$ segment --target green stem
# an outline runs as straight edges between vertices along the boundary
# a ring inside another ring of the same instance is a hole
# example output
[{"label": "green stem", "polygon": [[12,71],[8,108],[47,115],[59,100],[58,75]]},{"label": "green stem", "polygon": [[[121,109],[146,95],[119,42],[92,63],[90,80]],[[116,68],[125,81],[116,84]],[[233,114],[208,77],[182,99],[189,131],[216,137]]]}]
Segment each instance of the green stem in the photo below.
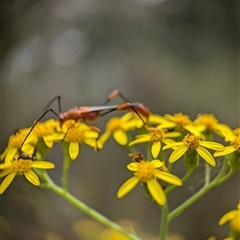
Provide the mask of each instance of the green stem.
[{"label": "green stem", "polygon": [[217,178],[217,176],[213,181],[206,185],[195,194],[179,206],[171,212],[170,212],[168,216],[168,220],[169,222],[178,216],[182,213],[183,213],[185,209],[186,209],[194,203],[203,196],[214,187],[221,184],[227,180],[233,175],[235,171],[231,170],[230,170],[228,174],[221,178]]},{"label": "green stem", "polygon": [[86,214],[100,223],[101,223],[107,227],[109,227],[119,232],[133,240],[141,240],[139,237],[133,234],[128,232],[123,228],[114,222],[110,220],[93,209],[66,191],[62,188],[56,185],[48,175],[45,171],[41,176],[42,179],[47,183],[42,186],[44,187],[51,190],[61,197]]},{"label": "green stem", "polygon": [[[182,179],[183,184],[191,175],[193,171],[193,169],[188,169],[187,173],[186,174]],[[165,193],[168,194],[170,193],[178,187],[179,186],[173,185],[165,189]]]},{"label": "green stem", "polygon": [[160,239],[159,237],[160,240],[165,240],[166,238],[166,234],[167,236],[169,222],[167,217],[168,215],[168,206],[167,204],[161,208],[161,216],[160,231],[159,235]]},{"label": "green stem", "polygon": [[210,168],[209,164],[205,163],[205,185],[208,185],[210,181],[211,173],[211,166]]},{"label": "green stem", "polygon": [[66,192],[68,188],[68,176],[69,170],[71,163],[72,160],[71,159],[68,153],[69,152],[64,151],[63,167],[62,178],[62,187]]},{"label": "green stem", "polygon": [[225,157],[224,161],[223,162],[222,166],[218,174],[215,179],[218,179],[222,177],[225,173],[228,168],[229,168],[228,163],[228,158]]}]

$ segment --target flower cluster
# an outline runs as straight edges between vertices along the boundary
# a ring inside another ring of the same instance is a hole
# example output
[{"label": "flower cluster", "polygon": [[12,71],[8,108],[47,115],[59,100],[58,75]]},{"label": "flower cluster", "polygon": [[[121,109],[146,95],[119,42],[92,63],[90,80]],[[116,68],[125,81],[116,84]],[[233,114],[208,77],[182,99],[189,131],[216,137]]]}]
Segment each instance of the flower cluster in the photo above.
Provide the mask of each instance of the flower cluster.
[{"label": "flower cluster", "polygon": [[[80,146],[84,143],[94,148],[102,148],[101,143],[97,141],[98,136],[98,132],[93,130],[87,125],[83,123],[74,123],[71,120],[64,123],[64,124],[60,129],[58,121],[51,119],[44,122],[39,122],[33,127],[22,129],[9,137],[8,145],[0,157],[5,162],[0,165],[0,178],[5,177],[0,186],[0,194],[2,194],[10,184],[16,175],[24,176],[28,181],[37,186],[40,185],[39,175],[40,175],[37,169],[52,169],[56,166],[52,163],[44,160],[42,156],[50,150],[56,142],[61,142],[67,148],[69,156],[73,160],[75,160],[79,154],[80,150]],[[32,154],[36,153],[36,157],[37,158]]]},{"label": "flower cluster", "polygon": [[[133,172],[133,176],[124,183],[117,192],[118,199],[124,196],[130,191],[140,182],[145,193],[152,198],[161,206],[167,203],[165,191],[169,183],[180,187],[184,182],[172,173],[172,165],[183,156],[185,167],[192,170],[199,166],[199,157],[212,167],[217,165],[216,157],[231,155],[228,161],[228,165],[233,171],[240,169],[240,132],[239,128],[233,130],[225,124],[219,123],[217,119],[211,114],[203,114],[198,116],[195,120],[191,120],[189,116],[179,113],[172,115],[167,114],[163,116],[156,114],[147,114],[143,116],[130,111],[121,117],[114,117],[109,120],[106,125],[106,130],[102,135],[98,128],[76,121],[76,119],[70,119],[60,123],[56,120],[50,119],[44,122],[36,122],[33,127],[22,129],[9,138],[8,145],[0,157],[5,162],[0,165],[0,178],[5,177],[0,186],[0,193],[2,194],[12,181],[16,175],[25,176],[26,179],[36,186],[40,186],[41,169],[50,169],[54,168],[54,164],[43,159],[46,153],[52,148],[55,143],[60,143],[65,153],[72,160],[76,160],[81,151],[82,144],[86,144],[95,150],[100,150],[107,144],[107,140],[112,136],[119,145],[128,148],[131,152],[132,162],[127,165],[127,169]],[[145,145],[147,159],[136,151],[135,148],[139,144]],[[214,141],[214,134],[220,136],[229,146]],[[173,149],[168,159],[166,159],[168,149]],[[134,138],[132,133],[137,133]]]}]

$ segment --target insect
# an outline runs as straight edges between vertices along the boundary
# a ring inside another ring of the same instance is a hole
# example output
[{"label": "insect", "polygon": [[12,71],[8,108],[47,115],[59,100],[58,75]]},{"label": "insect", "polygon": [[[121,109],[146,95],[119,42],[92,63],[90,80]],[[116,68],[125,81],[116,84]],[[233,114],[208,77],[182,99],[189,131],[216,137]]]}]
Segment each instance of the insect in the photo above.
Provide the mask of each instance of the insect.
[{"label": "insect", "polygon": [[[132,103],[127,100],[118,90],[114,90],[108,97],[106,101],[100,106],[79,106],[81,107],[76,106],[64,112],[61,111],[61,96],[57,96],[50,100],[44,109],[44,113],[37,120],[33,125],[22,143],[21,147],[22,147],[27,138],[30,134],[35,126],[48,112],[52,112],[58,119],[61,127],[66,120],[74,120],[74,122],[81,121],[85,123],[88,121],[94,121],[98,118],[108,114],[109,113],[117,110],[121,110],[134,111],[137,115],[143,122],[145,125],[145,122],[142,117],[143,116],[148,119],[150,115],[150,111],[143,104],[139,102],[134,102]],[[119,96],[126,102],[118,105],[107,105],[114,97]],[[58,102],[59,114],[54,111],[51,107],[52,103],[57,100]],[[91,129],[95,131],[99,134],[96,140],[98,140],[100,135],[100,129],[94,126],[88,125]]]}]

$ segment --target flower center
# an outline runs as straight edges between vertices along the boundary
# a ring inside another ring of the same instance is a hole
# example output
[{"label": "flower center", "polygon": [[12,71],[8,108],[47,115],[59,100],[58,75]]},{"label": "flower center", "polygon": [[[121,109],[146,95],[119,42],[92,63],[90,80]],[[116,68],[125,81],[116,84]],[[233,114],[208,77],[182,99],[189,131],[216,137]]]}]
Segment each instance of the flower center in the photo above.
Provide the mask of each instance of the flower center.
[{"label": "flower center", "polygon": [[177,125],[178,127],[182,127],[191,123],[191,121],[187,115],[183,115],[182,113],[176,113],[178,114],[174,114],[174,121]]},{"label": "flower center", "polygon": [[39,123],[34,127],[33,131],[36,136],[37,134],[37,137],[42,137],[53,134],[55,132],[54,130],[54,126],[47,123],[41,122],[43,123]]},{"label": "flower center", "polygon": [[120,118],[116,117],[112,118],[108,121],[108,122],[106,126],[107,131],[113,132],[118,129],[121,128],[122,122]]},{"label": "flower center", "polygon": [[11,148],[18,148],[20,147],[22,143],[25,138],[26,134],[23,134],[18,132],[14,135],[10,136],[8,146]]},{"label": "flower center", "polygon": [[85,137],[85,133],[84,129],[83,129],[79,127],[74,126],[70,128],[69,128],[67,132],[66,136],[64,140],[70,142],[76,142],[80,143],[84,142]]},{"label": "flower center", "polygon": [[32,160],[30,159],[20,159],[22,158],[14,160],[12,162],[13,167],[13,171],[15,171],[18,175],[22,175],[30,169],[31,169]]},{"label": "flower center", "polygon": [[198,117],[196,122],[199,124],[205,125],[208,129],[213,129],[214,127],[218,122],[218,120],[213,116],[215,115],[209,114],[204,114]]},{"label": "flower center", "polygon": [[184,137],[183,141],[188,147],[191,150],[196,150],[196,149],[199,145],[200,137],[193,135],[188,134]]},{"label": "flower center", "polygon": [[161,129],[155,129],[152,133],[151,137],[151,141],[154,142],[158,142],[162,141],[165,137],[165,132]]},{"label": "flower center", "polygon": [[235,137],[234,141],[231,143],[234,148],[239,152],[240,152],[240,135],[236,136],[238,137]]},{"label": "flower center", "polygon": [[156,173],[157,170],[155,168],[153,164],[150,163],[152,162],[146,161],[142,161],[138,164],[138,168],[137,171],[133,174],[141,180],[139,181],[145,182],[153,178],[155,173]]}]

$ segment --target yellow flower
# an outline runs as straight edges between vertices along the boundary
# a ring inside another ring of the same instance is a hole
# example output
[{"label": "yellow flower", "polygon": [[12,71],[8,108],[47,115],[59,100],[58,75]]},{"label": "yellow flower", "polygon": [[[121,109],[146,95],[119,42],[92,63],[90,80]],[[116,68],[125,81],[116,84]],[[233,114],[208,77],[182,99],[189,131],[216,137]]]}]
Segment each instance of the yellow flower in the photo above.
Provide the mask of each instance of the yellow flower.
[{"label": "yellow flower", "polygon": [[116,141],[118,143],[121,145],[126,145],[128,142],[128,136],[126,132],[133,129],[138,128],[142,126],[141,122],[142,122],[139,118],[133,116],[135,115],[131,112],[128,112],[128,113],[124,115],[121,117],[114,117],[110,119],[106,125],[106,130],[104,134],[100,137],[100,142],[103,144],[107,141],[110,136],[113,135],[113,137]]},{"label": "yellow flower", "polygon": [[145,134],[137,135],[135,140],[134,140],[128,145],[130,146],[141,143],[150,142],[152,143],[151,148],[151,152],[153,157],[156,158],[160,152],[162,147],[162,143],[167,144],[169,144],[175,142],[171,139],[168,138],[174,137],[178,137],[182,134],[178,132],[165,132],[165,131],[162,127],[162,125],[158,125],[156,128],[152,127],[147,129],[151,131],[147,134]]},{"label": "yellow flower", "polygon": [[134,172],[134,176],[126,181],[119,189],[117,193],[117,198],[121,198],[124,196],[134,188],[139,182],[146,183],[146,184],[151,195],[156,202],[160,205],[165,205],[166,203],[166,197],[164,192],[162,188],[157,181],[157,179],[161,179],[162,180],[178,186],[182,186],[182,180],[177,177],[171,174],[164,172],[160,171],[160,169],[163,165],[164,164],[160,161],[158,160],[154,160],[150,162],[149,161],[133,162],[127,165],[127,167],[129,170]]},{"label": "yellow flower", "polygon": [[227,140],[228,142],[229,140],[231,145],[226,147],[221,151],[218,151],[214,153],[214,156],[217,157],[227,155],[231,153],[236,152],[240,154],[240,135],[237,136],[233,135],[227,135]]},{"label": "yellow flower", "polygon": [[[54,142],[63,140],[64,134],[62,133],[56,132],[57,127],[59,122],[53,119],[50,119],[44,122],[38,122],[32,130],[32,131],[29,136],[29,137],[33,135],[39,139],[43,139],[44,142],[48,148],[52,148]],[[24,132],[29,132],[31,128],[26,128],[28,129],[23,129]]]},{"label": "yellow flower", "polygon": [[[92,130],[88,125],[83,123],[77,122],[69,128],[68,129],[66,133],[64,138],[64,142],[69,142],[69,155],[72,160],[76,159],[80,151],[80,147],[82,143],[84,143],[94,148],[95,149],[100,149],[102,148],[102,144],[97,139],[99,135],[99,132]],[[67,123],[63,123],[68,125],[69,123],[65,122]]]},{"label": "yellow flower", "polygon": [[0,186],[0,194],[2,194],[10,184],[13,180],[16,175],[24,175],[28,181],[37,186],[39,186],[40,182],[38,176],[30,169],[32,168],[47,169],[52,169],[55,167],[53,163],[45,161],[34,161],[34,157],[32,155],[26,154],[19,155],[21,156],[15,155],[15,157],[11,161],[0,164],[0,171],[1,169],[0,175],[1,179],[2,177],[7,176],[6,177],[3,181]]},{"label": "yellow flower", "polygon": [[223,137],[231,130],[227,125],[219,123],[218,121],[213,114],[200,114],[194,122],[195,124],[203,127],[203,131],[206,131],[207,133],[211,132],[215,132],[218,135],[222,137]]},{"label": "yellow flower", "polygon": [[218,157],[226,155],[231,154],[228,160],[228,165],[234,170],[239,170],[240,168],[240,135],[236,136],[233,133],[231,134],[226,135],[226,141],[228,141],[230,142],[230,146],[225,147],[223,150],[220,150],[214,153],[214,157]]},{"label": "yellow flower", "polygon": [[236,136],[233,133],[231,134],[226,135],[226,141],[228,141],[230,142],[230,146],[225,147],[223,150],[220,150],[214,153],[214,157],[218,157],[223,156],[230,154],[232,154],[231,157],[229,161],[230,164],[228,164],[236,170],[240,168],[240,135]]},{"label": "yellow flower", "polygon": [[232,229],[238,233],[240,233],[240,204],[238,204],[236,210],[232,210],[227,213],[219,220],[219,224],[220,226],[224,224],[229,221],[230,221],[230,225]]},{"label": "yellow flower", "polygon": [[[8,145],[2,154],[1,154],[0,158],[2,161],[5,157],[5,162],[10,162],[20,149],[21,146],[23,142],[26,137],[27,133],[26,132],[22,132],[22,130],[19,131],[9,137]],[[21,150],[22,151],[29,154],[33,154],[34,150],[33,144],[36,142],[36,137],[32,135],[27,138]]]},{"label": "yellow flower", "polygon": [[214,166],[216,165],[215,159],[214,159],[209,151],[204,148],[207,148],[215,150],[223,150],[224,146],[218,143],[210,141],[204,141],[200,140],[200,137],[193,135],[187,134],[182,141],[182,142],[173,143],[163,147],[163,151],[164,150],[171,148],[175,148],[175,149],[169,158],[169,162],[172,163],[179,159],[179,158],[185,154],[188,149],[191,152],[196,152],[207,162],[211,165]]},{"label": "yellow flower", "polygon": [[189,116],[185,115],[181,113],[177,113],[173,115],[174,116],[168,114],[164,115],[165,119],[166,119],[174,124],[174,126],[172,127],[176,128],[176,130],[180,131],[184,129],[193,134],[199,136],[201,136],[201,132],[205,129],[201,126],[195,126],[190,119]]}]

